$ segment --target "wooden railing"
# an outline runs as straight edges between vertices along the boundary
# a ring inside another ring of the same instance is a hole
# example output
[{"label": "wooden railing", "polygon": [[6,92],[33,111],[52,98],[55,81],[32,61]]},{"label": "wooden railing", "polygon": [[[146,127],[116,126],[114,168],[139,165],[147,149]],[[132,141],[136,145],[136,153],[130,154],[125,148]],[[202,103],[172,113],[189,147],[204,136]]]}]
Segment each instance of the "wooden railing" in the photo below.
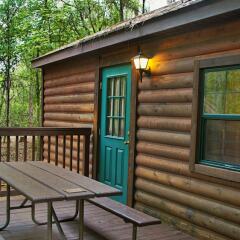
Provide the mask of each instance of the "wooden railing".
[{"label": "wooden railing", "polygon": [[[43,161],[67,168],[72,171],[81,172],[84,176],[89,176],[89,162],[90,142],[91,128],[62,128],[43,127],[39,128],[0,128],[0,162],[7,161],[5,162],[14,161]],[[1,181],[0,183],[0,192],[1,190]]]}]

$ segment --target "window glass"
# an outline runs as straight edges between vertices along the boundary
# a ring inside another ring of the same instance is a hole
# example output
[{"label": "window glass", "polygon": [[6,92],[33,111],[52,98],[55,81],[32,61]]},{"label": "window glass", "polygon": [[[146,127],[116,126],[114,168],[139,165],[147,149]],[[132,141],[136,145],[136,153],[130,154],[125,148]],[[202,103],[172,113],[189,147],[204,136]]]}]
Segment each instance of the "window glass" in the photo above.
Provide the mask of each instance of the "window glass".
[{"label": "window glass", "polygon": [[205,132],[204,157],[203,155],[203,160],[211,160],[220,162],[228,164],[238,164],[240,167],[240,121],[220,120],[212,120],[208,119],[206,123]]},{"label": "window glass", "polygon": [[203,102],[202,106],[203,110],[201,117],[201,133],[200,163],[236,170],[240,170],[240,67],[236,66],[231,67],[225,67],[214,69],[204,69],[203,90],[201,93]]},{"label": "window glass", "polygon": [[237,69],[233,70],[229,70],[228,73],[228,89],[234,92],[239,92],[240,90],[240,69]]},{"label": "window glass", "polygon": [[203,109],[204,113],[213,114],[240,114],[240,69],[236,69],[210,70],[206,70],[204,74],[204,105]]},{"label": "window glass", "polygon": [[224,101],[223,94],[217,94],[207,93],[204,98],[204,113],[213,114],[223,114],[224,112]]}]

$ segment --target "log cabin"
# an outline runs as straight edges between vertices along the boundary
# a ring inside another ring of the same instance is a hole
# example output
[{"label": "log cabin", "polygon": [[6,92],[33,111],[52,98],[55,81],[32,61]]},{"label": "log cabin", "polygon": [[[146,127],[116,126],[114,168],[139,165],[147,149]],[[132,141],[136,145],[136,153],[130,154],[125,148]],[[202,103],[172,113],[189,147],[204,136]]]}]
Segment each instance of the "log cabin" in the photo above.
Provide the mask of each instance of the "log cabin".
[{"label": "log cabin", "polygon": [[[122,190],[124,194],[116,200],[154,216],[200,239],[209,239],[220,240],[233,239],[238,240],[240,235],[240,19],[240,0],[188,0],[171,4],[165,7],[121,23],[103,31],[70,44],[33,60],[33,67],[42,69],[43,80],[42,109],[43,113],[42,125],[46,127],[92,127],[92,133],[90,153],[90,168],[92,177]],[[137,61],[147,60],[143,56],[147,57],[148,66],[143,69],[136,65]],[[73,157],[78,156],[75,150]]]}]

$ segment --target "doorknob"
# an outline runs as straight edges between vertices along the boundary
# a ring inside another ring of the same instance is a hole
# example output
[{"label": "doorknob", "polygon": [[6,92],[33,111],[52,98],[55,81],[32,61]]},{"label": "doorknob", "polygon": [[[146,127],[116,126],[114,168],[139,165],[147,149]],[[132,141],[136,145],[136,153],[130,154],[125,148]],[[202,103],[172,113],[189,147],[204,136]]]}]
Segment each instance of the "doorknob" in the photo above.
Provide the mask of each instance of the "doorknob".
[{"label": "doorknob", "polygon": [[124,145],[125,143],[126,145],[130,143],[128,139],[127,141],[124,141]]}]

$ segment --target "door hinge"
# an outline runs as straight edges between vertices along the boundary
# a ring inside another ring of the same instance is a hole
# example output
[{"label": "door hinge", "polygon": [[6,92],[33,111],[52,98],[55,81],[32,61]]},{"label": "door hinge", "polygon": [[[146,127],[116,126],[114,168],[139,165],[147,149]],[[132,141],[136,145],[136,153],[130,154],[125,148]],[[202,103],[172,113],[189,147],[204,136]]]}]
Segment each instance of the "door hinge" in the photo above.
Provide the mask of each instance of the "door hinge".
[{"label": "door hinge", "polygon": [[100,90],[102,90],[102,83],[101,81],[99,86]]}]

